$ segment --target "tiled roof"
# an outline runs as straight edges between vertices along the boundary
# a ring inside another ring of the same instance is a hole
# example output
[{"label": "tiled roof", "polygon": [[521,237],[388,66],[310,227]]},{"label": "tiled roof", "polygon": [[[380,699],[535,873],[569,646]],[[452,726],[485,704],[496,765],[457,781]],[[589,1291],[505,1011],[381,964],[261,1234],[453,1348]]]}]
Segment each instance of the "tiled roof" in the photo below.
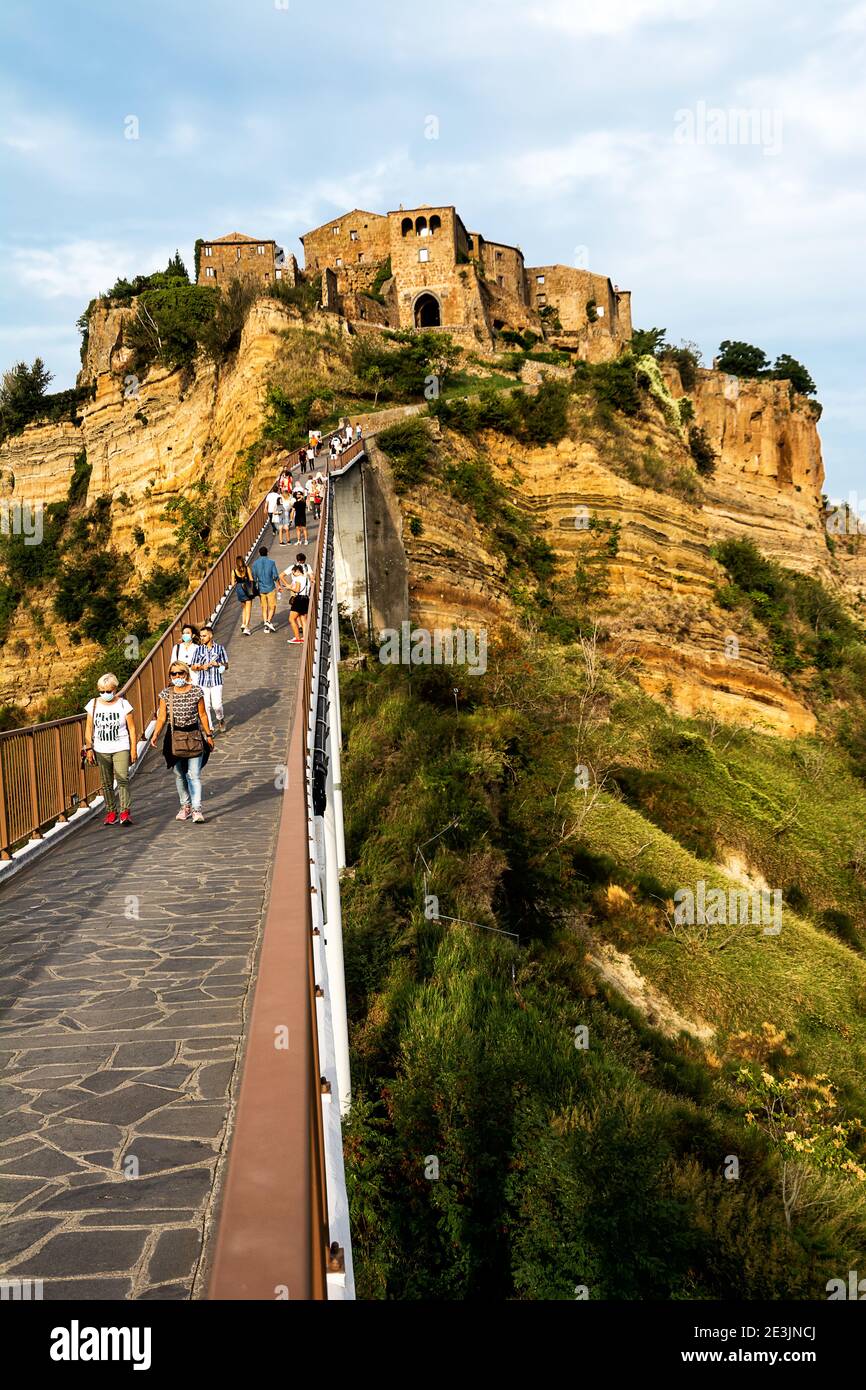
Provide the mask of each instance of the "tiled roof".
[{"label": "tiled roof", "polygon": [[266,244],[274,240],[270,238],[253,237],[238,232],[233,232],[218,238],[208,240],[207,243],[212,245],[238,242],[247,243]]}]

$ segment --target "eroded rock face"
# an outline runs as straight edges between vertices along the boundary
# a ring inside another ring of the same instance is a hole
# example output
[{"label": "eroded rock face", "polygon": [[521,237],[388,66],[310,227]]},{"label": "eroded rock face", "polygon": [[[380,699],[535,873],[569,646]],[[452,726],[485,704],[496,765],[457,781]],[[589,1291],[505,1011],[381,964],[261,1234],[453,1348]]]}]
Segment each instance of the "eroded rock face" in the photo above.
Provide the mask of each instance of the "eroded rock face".
[{"label": "eroded rock face", "polygon": [[[710,549],[725,537],[750,538],[768,555],[815,575],[838,591],[841,571],[826,544],[820,501],[823,469],[814,413],[805,401],[790,401],[786,384],[772,382],[741,383],[737,395],[723,375],[704,372],[693,395],[697,423],[703,426],[719,456],[714,477],[704,480],[703,497],[694,503],[626,480],[612,455],[622,441],[581,437],[580,426],[556,447],[529,449],[491,435],[484,442],[496,472],[517,507],[527,512],[556,553],[560,575],[569,575],[591,538],[587,520],[618,528],[616,553],[607,564],[609,593],[599,604],[600,617],[613,642],[633,657],[636,676],[647,692],[667,697],[681,714],[708,712],[788,736],[812,732],[816,718],[773,668],[759,628],[720,608],[713,595],[726,576]],[[423,515],[424,533],[416,539],[403,529],[409,561],[412,617],[419,625],[496,624],[512,612],[502,554],[491,554],[471,513],[431,486],[415,491],[405,510]],[[687,453],[658,422],[634,424],[632,442],[666,451],[672,464],[688,465]],[[683,394],[677,379],[673,394]]]},{"label": "eroded rock face", "polygon": [[[251,310],[237,356],[219,370],[201,361],[195,374],[153,368],[135,390],[131,390],[126,351],[119,346],[122,321],[128,310],[94,310],[88,349],[79,384],[96,383],[95,399],[83,406],[80,427],[69,422],[32,426],[0,447],[0,489],[9,502],[46,503],[65,500],[77,456],[84,450],[91,470],[86,502],[105,495],[112,497],[112,544],[122,553],[130,555],[141,578],[158,565],[171,565],[178,555],[174,521],[165,516],[165,503],[205,476],[217,506],[243,454],[258,438],[261,427],[264,387],[268,372],[281,348],[280,331],[295,323],[289,311],[275,301],[261,300]],[[73,647],[64,624],[53,613],[48,593],[38,592],[18,608],[13,630],[0,653],[0,705],[11,702],[37,712],[49,695],[74,678],[97,654],[98,645],[85,641]],[[270,463],[253,483],[252,496],[263,492],[270,479]]]},{"label": "eroded rock face", "polygon": [[[599,602],[600,616],[613,641],[632,654],[639,681],[686,713],[706,710],[791,735],[812,730],[815,717],[771,666],[761,633],[719,607],[713,594],[725,577],[710,548],[726,537],[750,537],[765,554],[817,576],[853,603],[866,605],[866,541],[828,547],[821,509],[823,469],[814,409],[781,382],[736,382],[703,370],[690,394],[696,415],[718,455],[717,469],[694,501],[628,481],[621,451],[651,448],[675,467],[690,465],[687,449],[658,418],[622,426],[618,433],[594,431],[576,409],[570,435],[557,446],[530,449],[495,434],[484,439],[492,467],[527,520],[527,540],[538,526],[555,552],[560,576],[569,575],[591,538],[585,519],[618,528],[616,552],[607,562],[608,595]],[[154,369],[135,390],[121,337],[126,310],[94,309],[81,384],[96,384],[95,398],[82,407],[82,423],[32,427],[0,448],[0,498],[44,503],[66,498],[76,458],[84,448],[91,470],[87,501],[112,496],[112,544],[131,557],[140,577],[176,559],[175,522],[165,516],[165,503],[206,477],[217,506],[243,454],[260,434],[265,383],[284,346],[280,331],[299,324],[294,314],[275,301],[261,300],[252,308],[237,355],[219,370],[201,361],[195,374]],[[403,542],[407,558],[410,617],[425,627],[487,627],[522,620],[514,606],[505,558],[471,511],[432,481],[401,501]],[[95,644],[71,645],[67,631],[52,613],[49,595],[39,593],[18,611],[14,630],[0,656],[0,704],[16,701],[37,713],[47,694],[72,679],[97,654]],[[252,496],[264,491],[275,470],[270,458],[253,482]],[[684,394],[676,371],[665,370],[674,397]],[[453,436],[447,447],[473,453],[474,445]],[[411,535],[410,517],[422,518],[422,533]]]}]

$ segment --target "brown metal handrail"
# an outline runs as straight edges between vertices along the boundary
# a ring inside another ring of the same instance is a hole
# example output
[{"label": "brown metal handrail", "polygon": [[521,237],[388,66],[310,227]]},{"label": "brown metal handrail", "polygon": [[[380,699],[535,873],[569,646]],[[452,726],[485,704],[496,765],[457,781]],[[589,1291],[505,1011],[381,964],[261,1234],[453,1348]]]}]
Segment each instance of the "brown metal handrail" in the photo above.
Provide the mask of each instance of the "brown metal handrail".
[{"label": "brown metal handrail", "polygon": [[[67,820],[70,814],[89,803],[99,790],[98,768],[81,764],[81,751],[84,740],[85,715],[81,714],[0,733],[0,859],[9,860],[14,849],[30,840],[39,840],[50,825]],[[249,556],[267,521],[264,498],[221,553],[175,619],[155,643],[121,691],[133,707],[139,737],[155,717],[159,690],[165,687],[171,651],[187,618],[200,623],[210,620],[233,584],[232,573],[235,556]],[[364,446],[358,441],[347,448],[336,461],[342,469]],[[328,459],[322,462],[330,472]]]},{"label": "brown metal handrail", "polygon": [[306,786],[309,718],[327,513],[326,499],[317,540],[317,555],[291,729],[288,734],[287,769],[253,1005],[247,1032],[242,1078],[221,1205],[208,1298],[216,1300],[261,1299],[325,1299],[328,1226],[316,1010]]}]

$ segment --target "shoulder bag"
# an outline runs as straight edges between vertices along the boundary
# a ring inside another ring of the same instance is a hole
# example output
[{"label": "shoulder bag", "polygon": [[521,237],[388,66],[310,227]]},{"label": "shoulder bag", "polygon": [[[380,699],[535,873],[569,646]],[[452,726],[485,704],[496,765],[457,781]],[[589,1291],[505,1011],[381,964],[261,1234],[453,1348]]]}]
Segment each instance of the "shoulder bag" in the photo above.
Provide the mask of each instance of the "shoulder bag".
[{"label": "shoulder bag", "polygon": [[202,732],[198,725],[191,729],[176,729],[173,722],[173,693],[169,692],[169,720],[171,732],[171,748],[173,756],[177,758],[194,758],[202,755],[204,746]]}]

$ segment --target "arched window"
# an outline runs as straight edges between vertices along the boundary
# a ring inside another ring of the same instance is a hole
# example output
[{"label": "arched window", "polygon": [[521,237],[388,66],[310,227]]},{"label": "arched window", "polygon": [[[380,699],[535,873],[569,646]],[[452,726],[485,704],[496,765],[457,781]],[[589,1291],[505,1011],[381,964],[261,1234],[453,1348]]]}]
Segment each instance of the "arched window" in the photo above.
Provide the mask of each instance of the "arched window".
[{"label": "arched window", "polygon": [[441,325],[441,315],[439,302],[433,294],[425,292],[415,301],[414,310],[414,319],[416,328],[433,328]]},{"label": "arched window", "polygon": [[402,218],[401,229],[401,235],[404,237],[413,231],[413,220],[409,217]]},{"label": "arched window", "polygon": [[423,236],[429,235],[429,231],[426,217],[420,215],[415,222],[415,227],[416,235]]},{"label": "arched window", "polygon": [[441,229],[441,219],[438,215],[434,214],[430,217],[429,227],[431,236],[435,235],[435,232]]}]

